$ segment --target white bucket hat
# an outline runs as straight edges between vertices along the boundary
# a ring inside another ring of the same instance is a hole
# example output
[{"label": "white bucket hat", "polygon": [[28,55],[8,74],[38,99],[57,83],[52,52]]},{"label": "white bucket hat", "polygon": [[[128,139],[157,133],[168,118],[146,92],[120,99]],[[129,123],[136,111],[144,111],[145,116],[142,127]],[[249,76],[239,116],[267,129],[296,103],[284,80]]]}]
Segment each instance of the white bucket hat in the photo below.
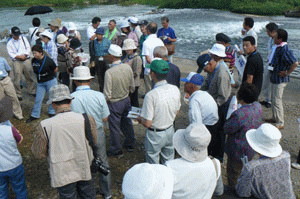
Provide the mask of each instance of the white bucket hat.
[{"label": "white bucket hat", "polygon": [[77,29],[76,25],[72,22],[70,22],[69,25],[69,30],[77,30]]},{"label": "white bucket hat", "polygon": [[130,27],[130,25],[128,21],[122,21],[120,25],[120,28]]},{"label": "white bucket hat", "polygon": [[247,131],[246,134],[246,138],[250,146],[258,153],[268,157],[275,157],[279,156],[282,152],[282,148],[280,144],[279,144],[281,137],[281,132],[274,126],[268,123],[264,123],[257,129],[252,129]]},{"label": "white bucket hat", "polygon": [[214,44],[213,46],[209,51],[210,54],[213,54],[219,57],[226,57],[225,50],[225,46],[221,44]]},{"label": "white bucket hat", "polygon": [[68,99],[73,99],[75,98],[71,96],[69,88],[65,85],[63,84],[59,84],[54,86],[53,85],[50,89],[49,94],[49,101],[48,99],[47,104],[51,104],[53,102],[57,102]]},{"label": "white bucket hat", "polygon": [[135,24],[138,24],[139,22],[138,18],[134,17],[129,17],[128,22]]},{"label": "white bucket hat", "polygon": [[72,77],[69,79],[76,80],[89,80],[94,78],[92,75],[91,77],[90,70],[87,66],[77,66],[76,68],[75,66],[73,73],[73,77]]},{"label": "white bucket hat", "polygon": [[173,140],[174,146],[176,150],[181,156],[183,158],[191,162],[200,162],[205,160],[208,156],[207,148],[210,142],[211,138],[211,134],[203,124],[191,124],[185,129],[181,129],[177,130],[173,137]]},{"label": "white bucket hat", "polygon": [[62,44],[68,40],[68,36],[67,38],[64,34],[59,34],[57,37],[57,43]]},{"label": "white bucket hat", "polygon": [[41,36],[48,37],[51,41],[53,37],[53,34],[47,30],[44,31],[38,35]]},{"label": "white bucket hat", "polygon": [[141,163],[135,165],[125,173],[123,180],[122,187],[122,191],[126,199],[171,199],[173,190],[173,175],[171,169],[163,165],[157,164]]},{"label": "white bucket hat", "polygon": [[117,57],[121,57],[122,55],[122,51],[121,47],[115,44],[111,44],[108,50],[108,52],[109,54],[114,56]]},{"label": "white bucket hat", "polygon": [[136,46],[133,39],[126,39],[125,41],[124,39],[122,50],[133,50],[138,48]]}]

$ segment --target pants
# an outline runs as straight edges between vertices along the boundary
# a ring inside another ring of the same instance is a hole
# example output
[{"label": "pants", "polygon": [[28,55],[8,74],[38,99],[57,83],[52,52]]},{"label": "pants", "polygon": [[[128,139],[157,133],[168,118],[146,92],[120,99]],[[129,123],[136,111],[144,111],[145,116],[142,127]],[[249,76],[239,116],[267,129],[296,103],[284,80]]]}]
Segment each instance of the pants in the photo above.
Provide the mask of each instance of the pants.
[{"label": "pants", "polygon": [[69,87],[70,85],[70,80],[69,73],[67,72],[59,72],[59,74],[58,78],[61,82],[63,84]]},{"label": "pants", "polygon": [[13,106],[13,112],[15,117],[19,119],[23,119],[23,115],[20,103],[17,97],[16,92],[10,77],[7,76],[7,77],[2,80],[0,80],[0,96],[2,96],[4,97],[5,95],[10,97],[12,98]]},{"label": "pants", "polygon": [[271,103],[271,88],[270,84],[271,86],[270,79],[270,71],[268,69],[268,64],[266,64],[264,68],[263,82],[262,87],[261,96],[264,102],[265,101],[269,103]]},{"label": "pants", "polygon": [[284,113],[282,101],[283,91],[284,93],[284,88],[286,87],[287,83],[273,84],[271,82],[271,93],[272,91],[271,97],[271,101],[272,107],[271,105],[272,113],[272,117],[276,122],[276,126],[280,126],[284,125]]},{"label": "pants", "polygon": [[25,176],[24,167],[22,163],[21,165],[15,168],[8,171],[2,172],[0,172],[0,198],[2,199],[6,199],[10,197],[8,195],[9,191],[8,184],[11,183],[14,193],[15,191],[16,197],[18,199],[27,199],[27,190],[25,182]]},{"label": "pants", "polygon": [[128,113],[131,109],[130,101],[128,97],[124,99],[117,102],[112,102],[108,104],[109,109],[110,113],[109,119],[110,139],[110,150],[116,152],[121,150],[122,149],[121,140],[121,130],[125,138],[123,145],[125,147],[130,147],[134,148],[135,141],[134,132],[132,124],[131,119],[127,118]]},{"label": "pants", "polygon": [[149,73],[147,76],[145,73],[144,77],[145,89],[145,93],[149,92],[152,88],[152,81]]},{"label": "pants", "polygon": [[24,74],[27,84],[28,92],[31,94],[35,94],[35,84],[33,70],[30,60],[30,59],[25,60],[27,61],[16,61],[18,60],[13,61],[13,71],[14,75],[13,82],[15,87],[16,93],[18,97],[21,97],[21,88],[20,83],[22,78],[22,74]]},{"label": "pants", "polygon": [[[57,81],[55,77],[54,79],[45,82],[39,83],[37,85],[37,90],[36,94],[35,103],[32,111],[31,116],[36,118],[40,118],[40,114],[43,101],[46,92],[49,93],[50,88],[55,85],[57,85]],[[51,104],[50,103],[48,110],[48,114],[55,114],[55,110],[53,108]]]},{"label": "pants", "polygon": [[220,136],[219,135],[218,126],[219,128],[219,122],[218,122],[214,125],[206,125],[206,127],[209,131],[211,135],[211,139],[210,143],[208,147],[208,155],[210,155],[216,158],[216,156],[217,158],[220,152],[218,143],[220,142],[218,141]]},{"label": "pants", "polygon": [[228,153],[227,166],[227,171],[228,183],[229,187],[230,187],[234,188],[237,183],[237,179],[239,178],[241,171],[243,167],[243,164],[241,160],[235,158],[229,154]]},{"label": "pants", "polygon": [[300,149],[298,155],[297,159],[297,163],[300,164]]},{"label": "pants", "polygon": [[101,92],[103,92],[104,86],[104,81],[105,73],[107,69],[107,65],[105,61],[100,61],[97,59],[95,67],[96,72],[98,80],[99,86],[100,93]]},{"label": "pants", "polygon": [[146,158],[146,162],[153,164],[165,164],[166,161],[174,159],[175,152],[174,149],[173,143],[174,127],[172,126],[164,131],[160,131],[158,132],[149,130],[148,128],[146,131],[145,146]]},{"label": "pants", "polygon": [[[96,153],[98,157],[100,157],[102,161],[104,166],[109,167],[109,162],[107,157],[106,148],[106,141],[105,134],[101,126],[98,130],[98,141]],[[100,193],[107,197],[107,196],[111,196],[111,173],[110,173],[106,176],[100,173],[99,172],[99,177]],[[96,176],[96,173],[92,173],[94,180]]]},{"label": "pants", "polygon": [[76,198],[85,199],[94,199],[96,198],[96,194],[95,190],[93,186],[93,180],[88,180],[90,181],[80,181],[66,185],[62,187],[57,187],[60,199],[78,199]]},{"label": "pants", "polygon": [[138,107],[139,107],[138,95],[138,91],[139,87],[135,87],[135,91],[134,92],[129,94],[130,98],[131,106]]}]

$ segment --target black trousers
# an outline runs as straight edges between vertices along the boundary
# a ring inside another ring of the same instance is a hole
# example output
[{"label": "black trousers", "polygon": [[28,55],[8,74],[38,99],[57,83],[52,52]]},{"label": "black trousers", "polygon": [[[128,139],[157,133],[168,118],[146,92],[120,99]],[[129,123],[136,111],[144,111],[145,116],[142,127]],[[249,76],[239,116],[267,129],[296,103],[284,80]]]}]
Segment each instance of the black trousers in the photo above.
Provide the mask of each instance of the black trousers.
[{"label": "black trousers", "polygon": [[135,91],[134,92],[129,94],[131,105],[131,106],[138,107],[139,107],[138,95],[138,91],[139,87],[135,87]]},{"label": "black trousers", "polygon": [[96,74],[98,79],[99,87],[100,92],[103,92],[104,86],[104,81],[105,73],[107,69],[107,65],[105,61],[99,61],[97,58],[95,66]]}]

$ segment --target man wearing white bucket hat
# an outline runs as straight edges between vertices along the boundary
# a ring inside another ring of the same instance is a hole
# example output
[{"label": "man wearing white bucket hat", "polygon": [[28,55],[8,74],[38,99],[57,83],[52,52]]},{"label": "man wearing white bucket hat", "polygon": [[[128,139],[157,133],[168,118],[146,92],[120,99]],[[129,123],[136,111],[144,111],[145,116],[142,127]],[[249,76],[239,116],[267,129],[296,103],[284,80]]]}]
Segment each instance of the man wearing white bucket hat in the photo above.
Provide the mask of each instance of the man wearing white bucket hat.
[{"label": "man wearing white bucket hat", "polygon": [[164,165],[144,163],[140,163],[135,165],[126,172],[123,179],[122,186],[122,191],[126,199],[171,199],[172,195],[173,187],[173,177],[172,170]]},{"label": "man wearing white bucket hat", "polygon": [[174,178],[174,188],[172,198],[175,199],[210,199],[212,196],[216,187],[218,179],[220,178],[220,189],[217,194],[220,195],[223,193],[223,187],[220,162],[216,159],[212,159],[208,157],[208,153],[207,148],[210,142],[211,138],[210,132],[207,129],[204,124],[198,124],[194,123],[189,125],[186,129],[177,130],[173,137],[174,147],[181,157],[181,158],[165,162],[167,166],[173,170]]},{"label": "man wearing white bucket hat", "polygon": [[[109,164],[106,152],[106,140],[104,131],[103,127],[104,123],[108,121],[109,111],[104,95],[101,92],[92,90],[90,86],[91,81],[94,77],[90,75],[90,71],[88,67],[84,66],[79,66],[74,68],[73,77],[70,78],[75,82],[77,87],[75,92],[70,95],[74,97],[71,106],[72,111],[79,113],[85,113],[92,116],[95,120],[97,128],[98,136],[97,153],[103,163],[103,165],[109,168]],[[110,173],[106,176],[100,173],[99,178],[100,176],[100,193],[106,198],[111,198],[111,175]]]},{"label": "man wearing white bucket hat", "polygon": [[110,138],[110,148],[107,154],[113,156],[123,154],[122,150],[121,137],[121,130],[125,138],[123,145],[123,147],[129,150],[129,151],[134,149],[135,141],[134,132],[132,124],[131,119],[127,118],[128,113],[131,109],[131,106],[129,97],[129,93],[133,93],[135,89],[133,72],[130,66],[121,62],[122,51],[121,47],[111,43],[108,54],[105,58],[111,66],[105,73],[104,91],[103,93],[107,101],[110,112],[109,120]]},{"label": "man wearing white bucket hat", "polygon": [[249,197],[253,196],[256,198],[281,199],[285,198],[294,199],[295,197],[292,186],[290,174],[290,154],[282,149],[279,143],[281,138],[281,133],[275,126],[267,123],[261,125],[258,129],[251,129],[246,134],[246,138],[249,144],[258,154],[260,158],[245,163],[240,176],[238,180],[238,184],[236,186],[236,193],[241,197]]},{"label": "man wearing white bucket hat", "polygon": [[225,142],[225,138],[223,128],[227,112],[228,107],[230,102],[231,86],[234,82],[232,76],[230,76],[230,72],[228,67],[222,58],[226,58],[225,50],[225,46],[221,44],[214,44],[212,48],[209,51],[212,57],[211,61],[205,66],[204,71],[208,73],[208,75],[205,81],[202,85],[201,90],[207,91],[215,100],[218,106],[219,119],[218,130],[217,134],[219,136],[215,144],[220,147],[214,150],[219,150],[218,154],[215,154],[214,157],[218,158],[221,162],[223,159],[224,150]]}]

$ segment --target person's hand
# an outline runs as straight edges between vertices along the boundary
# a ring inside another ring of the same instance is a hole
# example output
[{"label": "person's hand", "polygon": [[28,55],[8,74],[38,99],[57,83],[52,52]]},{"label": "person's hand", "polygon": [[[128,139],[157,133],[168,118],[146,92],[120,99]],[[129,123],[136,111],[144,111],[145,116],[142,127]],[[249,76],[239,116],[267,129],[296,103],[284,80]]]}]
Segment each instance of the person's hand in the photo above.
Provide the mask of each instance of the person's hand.
[{"label": "person's hand", "polygon": [[286,77],[288,75],[287,71],[281,71],[277,74],[282,77]]}]

